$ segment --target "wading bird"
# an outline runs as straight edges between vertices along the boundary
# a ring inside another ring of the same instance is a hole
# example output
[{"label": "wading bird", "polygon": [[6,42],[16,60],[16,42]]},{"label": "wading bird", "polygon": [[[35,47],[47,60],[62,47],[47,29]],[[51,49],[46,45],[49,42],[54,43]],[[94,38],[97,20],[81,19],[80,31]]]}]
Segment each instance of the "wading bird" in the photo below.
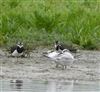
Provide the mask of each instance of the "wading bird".
[{"label": "wading bird", "polygon": [[61,65],[64,70],[66,67],[67,66],[69,66],[73,63],[74,59],[75,61],[74,56],[70,53],[71,52],[66,49],[65,49],[61,51],[49,51],[43,55],[49,58],[54,61],[55,61],[56,65],[57,68],[59,65]]}]

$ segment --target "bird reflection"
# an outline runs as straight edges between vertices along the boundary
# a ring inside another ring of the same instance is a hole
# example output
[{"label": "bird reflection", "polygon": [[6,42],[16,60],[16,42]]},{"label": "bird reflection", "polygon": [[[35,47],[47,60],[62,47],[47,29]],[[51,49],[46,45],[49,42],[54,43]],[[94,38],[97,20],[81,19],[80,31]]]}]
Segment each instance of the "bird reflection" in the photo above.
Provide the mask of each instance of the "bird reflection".
[{"label": "bird reflection", "polygon": [[[72,92],[73,90],[73,88],[74,84],[73,86],[74,81],[72,79],[71,81],[65,82],[61,82],[57,81],[57,82],[54,81],[48,82],[47,91],[45,92]],[[64,91],[65,90],[67,91]]]},{"label": "bird reflection", "polygon": [[21,80],[10,80],[10,85],[12,89],[14,89],[18,90],[22,89],[23,83],[23,81]]}]

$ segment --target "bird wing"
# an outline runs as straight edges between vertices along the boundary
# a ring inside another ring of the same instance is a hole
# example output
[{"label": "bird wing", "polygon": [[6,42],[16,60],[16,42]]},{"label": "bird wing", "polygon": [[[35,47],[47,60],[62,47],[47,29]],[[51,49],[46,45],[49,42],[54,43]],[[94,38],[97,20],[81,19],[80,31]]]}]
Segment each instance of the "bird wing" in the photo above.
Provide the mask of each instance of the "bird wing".
[{"label": "bird wing", "polygon": [[15,45],[10,48],[11,53],[13,53],[17,48],[17,46]]},{"label": "bird wing", "polygon": [[61,54],[60,54],[58,58],[59,59],[74,59],[73,55],[69,52],[65,52]]}]

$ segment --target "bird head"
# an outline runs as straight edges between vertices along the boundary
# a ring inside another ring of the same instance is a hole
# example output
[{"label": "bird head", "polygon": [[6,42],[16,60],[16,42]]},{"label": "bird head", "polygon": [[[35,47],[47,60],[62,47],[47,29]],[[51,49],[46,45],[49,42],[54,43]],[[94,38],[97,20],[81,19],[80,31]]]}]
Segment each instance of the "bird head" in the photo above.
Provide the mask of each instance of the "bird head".
[{"label": "bird head", "polygon": [[22,42],[18,42],[17,45],[20,49],[21,48],[23,47],[23,43]]},{"label": "bird head", "polygon": [[59,41],[55,41],[56,46],[58,43],[59,45]]}]

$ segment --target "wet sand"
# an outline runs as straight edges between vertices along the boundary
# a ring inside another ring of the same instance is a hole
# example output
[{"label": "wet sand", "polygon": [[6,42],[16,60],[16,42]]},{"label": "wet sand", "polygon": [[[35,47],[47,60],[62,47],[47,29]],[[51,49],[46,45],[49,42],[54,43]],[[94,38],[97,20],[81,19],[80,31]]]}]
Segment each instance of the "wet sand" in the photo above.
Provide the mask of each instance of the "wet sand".
[{"label": "wet sand", "polygon": [[48,50],[46,49],[37,49],[39,50],[34,50],[30,53],[30,57],[28,58],[18,58],[18,60],[17,62],[17,58],[9,57],[9,59],[1,49],[0,52],[0,79],[25,79],[42,80],[50,80],[65,81],[69,80],[84,81],[100,81],[100,51],[85,51],[81,50],[81,51],[75,54],[74,55],[74,56],[78,56],[74,62],[71,66],[64,70],[63,71],[60,67],[58,68],[54,67],[56,66],[55,62],[50,60],[42,55],[43,52]]}]

